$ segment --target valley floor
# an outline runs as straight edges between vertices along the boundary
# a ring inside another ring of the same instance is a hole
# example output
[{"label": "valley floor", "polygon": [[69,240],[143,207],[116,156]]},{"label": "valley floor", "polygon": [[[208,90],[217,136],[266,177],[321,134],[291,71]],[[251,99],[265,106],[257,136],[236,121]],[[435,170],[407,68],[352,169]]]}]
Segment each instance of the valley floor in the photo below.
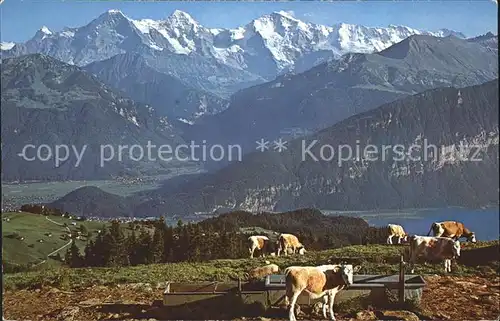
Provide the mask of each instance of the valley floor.
[{"label": "valley floor", "polygon": [[[9,290],[4,293],[4,317],[9,320],[109,320],[163,320],[169,315],[167,309],[161,306],[163,288],[130,284],[111,286],[95,286],[73,291],[63,291],[53,287],[31,290],[26,289],[17,291]],[[481,276],[428,276],[421,304],[416,311],[390,310],[380,310],[374,309],[372,314],[363,307],[356,309],[340,306],[336,308],[336,314],[337,320],[369,320],[369,316],[374,316],[378,319],[388,319],[395,316],[406,316],[405,320],[495,320],[500,314],[499,302],[500,296],[500,278],[496,276],[485,277]],[[272,317],[246,318],[246,320],[286,320],[284,311],[278,311],[283,317]],[[307,314],[301,314],[299,319],[319,319],[318,317]]]}]

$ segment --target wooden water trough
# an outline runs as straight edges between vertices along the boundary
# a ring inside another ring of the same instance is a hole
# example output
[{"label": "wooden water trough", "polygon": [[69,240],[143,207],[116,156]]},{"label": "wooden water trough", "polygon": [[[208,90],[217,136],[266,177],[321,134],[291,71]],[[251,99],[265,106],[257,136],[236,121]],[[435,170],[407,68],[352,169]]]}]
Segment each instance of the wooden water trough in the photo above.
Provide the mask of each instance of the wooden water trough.
[{"label": "wooden water trough", "polygon": [[[241,299],[245,303],[260,302],[267,308],[278,305],[284,297],[285,291],[285,275],[268,275],[264,281],[251,283],[235,282],[222,283],[214,282],[190,283],[168,283],[164,295],[163,305],[168,306],[176,306],[211,299],[223,297],[236,297]],[[404,284],[404,297],[399,296],[403,301],[409,299],[419,301],[425,284],[424,279],[418,275],[404,275],[404,283],[400,282],[399,275],[354,275],[354,283],[346,289],[337,294],[335,302],[340,302],[364,295],[374,294],[378,296],[385,292],[385,290],[400,290]],[[298,300],[298,304],[312,304],[317,301],[309,298],[307,294],[303,293]]]},{"label": "wooden water trough", "polygon": [[[264,311],[283,304],[285,292],[285,276],[281,274],[268,275],[264,280],[257,282],[231,282],[225,283],[213,282],[191,283],[168,283],[164,293],[163,304],[166,308],[172,309],[179,308],[188,308],[185,312],[190,314],[196,310],[201,310],[216,307],[221,313],[225,310],[240,310],[246,306],[258,306]],[[383,304],[392,301],[389,297],[393,291],[397,291],[399,304],[409,300],[416,303],[420,301],[425,282],[421,275],[405,275],[405,263],[401,258],[399,275],[354,275],[353,284],[336,295],[335,303],[365,296],[374,304]],[[299,297],[297,303],[301,305],[311,305],[319,300],[313,299],[303,292]]]}]

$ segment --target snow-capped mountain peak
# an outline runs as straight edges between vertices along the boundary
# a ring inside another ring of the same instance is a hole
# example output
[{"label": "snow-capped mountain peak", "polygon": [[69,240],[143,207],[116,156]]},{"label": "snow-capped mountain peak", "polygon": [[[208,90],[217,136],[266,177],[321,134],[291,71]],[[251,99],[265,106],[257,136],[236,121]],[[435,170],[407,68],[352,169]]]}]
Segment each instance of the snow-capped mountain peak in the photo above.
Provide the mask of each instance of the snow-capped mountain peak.
[{"label": "snow-capped mountain peak", "polygon": [[[207,67],[203,67],[201,79],[214,79],[214,70],[227,68],[232,71],[222,71],[223,82],[239,73],[245,74],[246,79],[261,79],[270,80],[283,73],[304,71],[324,61],[337,58],[346,53],[367,53],[381,51],[412,35],[420,34],[442,37],[452,34],[460,36],[459,32],[444,29],[436,32],[423,31],[404,26],[371,27],[341,23],[327,26],[304,21],[294,17],[291,12],[277,11],[262,16],[242,26],[230,29],[210,28],[202,25],[186,12],[177,9],[163,20],[143,19],[132,19],[119,10],[108,10],[86,25],[78,28],[66,28],[61,31],[53,31],[43,28],[28,42],[11,47],[2,44],[2,56],[14,56],[31,53],[44,53],[71,64],[82,66],[92,62],[106,60],[117,54],[136,52],[146,55],[152,55],[150,61],[155,61],[157,55],[165,57],[171,54],[188,56]],[[168,62],[162,65],[171,74],[185,74],[187,70],[176,70],[177,64]]]},{"label": "snow-capped mountain peak", "polygon": [[48,35],[51,35],[52,33],[49,29],[48,27],[44,26],[43,25],[40,29],[41,32]]},{"label": "snow-capped mountain peak", "polygon": [[90,26],[95,26],[101,24],[107,24],[111,25],[116,24],[120,22],[127,21],[132,21],[132,19],[128,18],[122,11],[115,9],[110,9],[102,14],[94,20],[87,25]]},{"label": "snow-capped mountain peak", "polygon": [[197,24],[197,21],[192,18],[192,16],[185,12],[180,10],[176,10],[166,19],[173,22],[188,23],[193,24]]},{"label": "snow-capped mountain peak", "polygon": [[438,35],[442,37],[453,36],[457,37],[458,38],[465,39],[466,37],[463,33],[448,29],[444,28],[443,29],[439,29],[436,33]]},{"label": "snow-capped mountain peak", "polygon": [[0,45],[0,50],[8,50],[12,49],[15,45],[15,43],[11,42],[1,42]]},{"label": "snow-capped mountain peak", "polygon": [[[200,27],[197,21],[192,18],[188,13],[179,10],[175,10],[171,15],[167,17],[165,21],[162,24],[165,29],[171,30],[175,30],[175,29],[179,30],[177,34],[181,31],[186,32],[189,30],[194,30],[196,33]],[[181,35],[177,35],[175,36],[180,37]]]},{"label": "snow-capped mountain peak", "polygon": [[299,21],[301,20],[296,19],[293,15],[293,13],[288,12],[290,11],[285,11],[281,10],[280,11],[276,11],[272,13],[275,15],[279,15],[293,20]]},{"label": "snow-capped mountain peak", "polygon": [[106,12],[109,14],[113,14],[122,15],[124,16],[123,12],[121,10],[117,9],[111,9]]},{"label": "snow-capped mountain peak", "polygon": [[48,27],[44,26],[42,26],[36,33],[33,39],[37,40],[35,41],[40,41],[47,38],[48,37],[50,37],[54,34],[53,33]]}]

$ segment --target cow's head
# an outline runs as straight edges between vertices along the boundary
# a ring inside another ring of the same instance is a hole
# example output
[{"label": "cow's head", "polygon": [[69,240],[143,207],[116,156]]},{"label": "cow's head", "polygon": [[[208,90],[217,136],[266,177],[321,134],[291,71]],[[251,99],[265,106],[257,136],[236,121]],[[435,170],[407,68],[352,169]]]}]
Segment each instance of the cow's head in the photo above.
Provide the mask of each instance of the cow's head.
[{"label": "cow's head", "polygon": [[472,231],[471,234],[467,237],[467,241],[474,243],[478,242],[477,241],[475,235],[474,231],[473,233]]},{"label": "cow's head", "polygon": [[452,249],[453,255],[455,257],[459,257],[460,255],[461,246],[459,241],[457,240],[455,241],[454,241]]},{"label": "cow's head", "polygon": [[353,279],[354,269],[352,265],[350,264],[340,264],[339,267],[339,271],[341,275],[343,280],[347,286],[348,286],[353,284]]},{"label": "cow's head", "polygon": [[298,252],[300,255],[304,255],[306,252],[305,248],[303,247],[301,247],[298,251]]}]

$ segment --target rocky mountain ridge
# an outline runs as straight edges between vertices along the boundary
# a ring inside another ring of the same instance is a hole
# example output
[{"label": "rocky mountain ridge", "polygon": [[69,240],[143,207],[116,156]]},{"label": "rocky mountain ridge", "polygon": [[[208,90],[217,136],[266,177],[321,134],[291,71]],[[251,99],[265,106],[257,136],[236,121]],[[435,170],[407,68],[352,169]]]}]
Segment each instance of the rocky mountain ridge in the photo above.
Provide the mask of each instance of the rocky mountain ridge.
[{"label": "rocky mountain ridge", "polygon": [[[148,160],[146,154],[141,154],[140,148],[133,150],[131,146],[137,145],[146,153],[148,144],[176,146],[185,142],[174,127],[151,106],[138,104],[119,94],[100,82],[97,78],[75,66],[63,63],[45,55],[35,54],[14,58],[3,59],[1,74],[1,95],[2,177],[2,181],[63,180],[71,179],[76,180],[101,179],[117,177],[166,173],[183,166],[195,166],[195,162],[165,161],[159,160],[155,162]],[[120,152],[119,145],[127,147]]]}]

